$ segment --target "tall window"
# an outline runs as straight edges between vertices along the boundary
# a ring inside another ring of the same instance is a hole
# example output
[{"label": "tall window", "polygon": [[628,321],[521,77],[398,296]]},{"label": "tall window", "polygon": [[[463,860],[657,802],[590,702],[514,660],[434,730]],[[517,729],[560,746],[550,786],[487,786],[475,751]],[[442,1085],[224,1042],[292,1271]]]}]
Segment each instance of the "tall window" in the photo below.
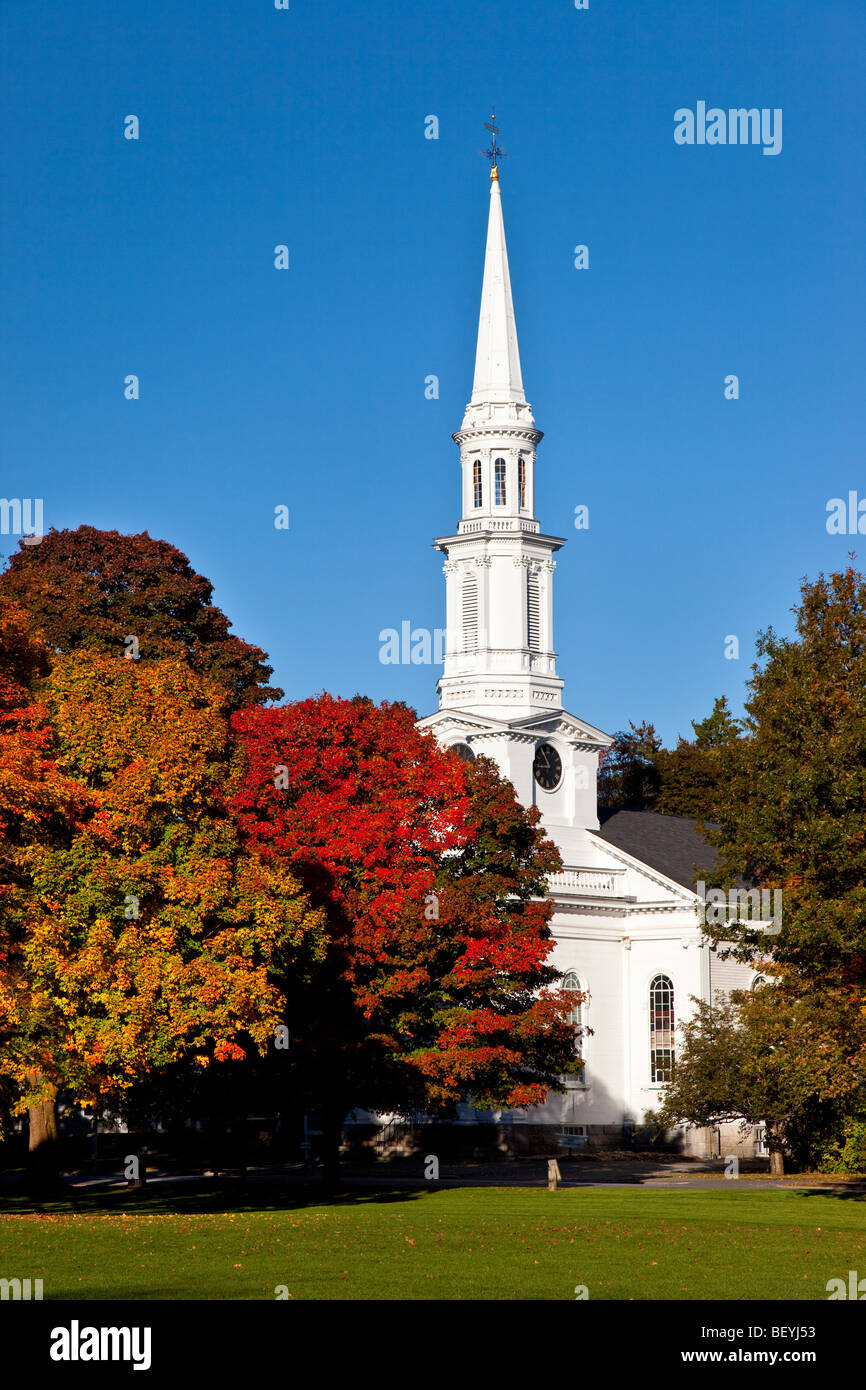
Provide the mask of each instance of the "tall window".
[{"label": "tall window", "polygon": [[476,459],[473,464],[473,482],[474,504],[476,508],[481,507],[482,503],[482,478],[481,461]]},{"label": "tall window", "polygon": [[537,577],[527,571],[527,644],[530,650],[537,652],[541,650],[540,630],[541,620],[541,612],[539,582]]},{"label": "tall window", "polygon": [[504,459],[499,458],[495,460],[494,470],[495,492],[495,501],[496,505],[506,505],[506,463]]},{"label": "tall window", "polygon": [[[583,1002],[577,1001],[568,1016],[568,1020],[574,1028],[575,1046],[575,1051],[583,1056],[584,1025]],[[582,993],[582,986],[577,972],[569,970],[564,976],[562,986],[563,991],[578,993]],[[585,1065],[576,1078],[581,1084],[585,1084]]]},{"label": "tall window", "polygon": [[478,623],[478,588],[476,579],[472,576],[468,576],[463,579],[462,592],[462,618],[464,651],[471,652],[477,650]]},{"label": "tall window", "polygon": [[518,457],[518,482],[519,506],[522,510],[526,505],[526,464],[524,456],[521,453]]},{"label": "tall window", "polygon": [[663,1084],[670,1081],[674,1056],[674,992],[671,980],[666,975],[658,975],[651,981],[649,995],[650,1017],[650,1056],[652,1084]]}]

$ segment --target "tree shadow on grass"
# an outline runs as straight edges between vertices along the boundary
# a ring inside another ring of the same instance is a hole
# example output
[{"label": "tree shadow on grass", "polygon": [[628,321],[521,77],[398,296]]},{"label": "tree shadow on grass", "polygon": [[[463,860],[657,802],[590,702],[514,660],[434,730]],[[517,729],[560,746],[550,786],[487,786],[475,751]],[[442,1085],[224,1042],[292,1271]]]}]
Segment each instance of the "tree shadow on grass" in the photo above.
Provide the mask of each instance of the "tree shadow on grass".
[{"label": "tree shadow on grass", "polygon": [[319,1181],[311,1180],[309,1184],[254,1181],[202,1179],[196,1182],[161,1182],[141,1189],[96,1185],[82,1190],[70,1187],[43,1199],[8,1187],[0,1196],[0,1215],[86,1215],[217,1214],[225,1212],[253,1212],[286,1211],[325,1206],[391,1205],[419,1200],[442,1189],[438,1186],[401,1188],[398,1183],[384,1189],[352,1188],[350,1184],[336,1192],[327,1192]]},{"label": "tree shadow on grass", "polygon": [[866,1183],[829,1187],[818,1183],[813,1187],[792,1189],[800,1196],[806,1198],[819,1196],[833,1198],[844,1201],[866,1201]]}]

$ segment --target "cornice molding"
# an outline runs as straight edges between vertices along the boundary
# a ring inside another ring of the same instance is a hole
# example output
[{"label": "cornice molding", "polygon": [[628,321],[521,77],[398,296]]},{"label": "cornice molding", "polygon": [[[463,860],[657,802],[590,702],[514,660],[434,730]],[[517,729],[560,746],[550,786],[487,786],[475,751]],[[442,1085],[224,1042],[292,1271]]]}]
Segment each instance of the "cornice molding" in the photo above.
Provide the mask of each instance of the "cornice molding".
[{"label": "cornice molding", "polygon": [[533,447],[537,446],[543,437],[543,432],[531,427],[512,424],[490,422],[489,424],[481,424],[462,428],[451,435],[454,442],[460,446],[473,440],[490,439],[496,437],[514,438],[525,441]]},{"label": "cornice molding", "polygon": [[[680,904],[648,903],[638,902],[626,903],[622,901],[593,902],[587,899],[572,899],[566,900],[554,895],[549,895],[550,900],[554,902],[556,913],[564,912],[573,915],[579,913],[587,913],[591,915],[617,916],[627,918],[638,916],[668,916],[683,911]],[[670,939],[676,940],[687,933],[688,928],[678,928],[672,930]],[[552,924],[552,930],[557,934]]]}]

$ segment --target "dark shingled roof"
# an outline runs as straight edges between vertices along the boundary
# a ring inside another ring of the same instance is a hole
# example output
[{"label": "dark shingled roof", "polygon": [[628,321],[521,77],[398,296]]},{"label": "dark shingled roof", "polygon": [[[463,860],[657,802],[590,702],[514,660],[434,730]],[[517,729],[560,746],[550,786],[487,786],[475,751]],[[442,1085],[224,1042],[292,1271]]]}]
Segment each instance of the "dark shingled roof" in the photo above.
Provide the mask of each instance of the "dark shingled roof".
[{"label": "dark shingled roof", "polygon": [[717,862],[717,851],[697,832],[695,819],[646,811],[636,811],[613,808],[599,807],[600,837],[687,888],[693,891],[702,871],[708,875]]}]

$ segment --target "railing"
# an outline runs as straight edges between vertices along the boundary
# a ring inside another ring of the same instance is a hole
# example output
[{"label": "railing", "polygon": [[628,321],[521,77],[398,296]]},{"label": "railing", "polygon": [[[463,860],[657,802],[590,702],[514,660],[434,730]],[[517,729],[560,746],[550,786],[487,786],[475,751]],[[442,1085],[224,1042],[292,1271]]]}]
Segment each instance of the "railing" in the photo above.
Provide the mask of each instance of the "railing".
[{"label": "railing", "polygon": [[458,522],[458,534],[466,534],[484,531],[520,531],[535,534],[540,532],[540,524],[536,519],[516,518],[489,518],[481,520],[462,520]]},{"label": "railing", "polygon": [[599,869],[576,868],[553,874],[548,878],[548,884],[551,894],[560,891],[577,892],[591,895],[608,896],[620,896],[626,869]]},{"label": "railing", "polygon": [[383,1125],[377,1132],[375,1136],[375,1143],[378,1154],[382,1156],[388,1146],[392,1144],[413,1127],[413,1121],[404,1117],[396,1117]]}]

